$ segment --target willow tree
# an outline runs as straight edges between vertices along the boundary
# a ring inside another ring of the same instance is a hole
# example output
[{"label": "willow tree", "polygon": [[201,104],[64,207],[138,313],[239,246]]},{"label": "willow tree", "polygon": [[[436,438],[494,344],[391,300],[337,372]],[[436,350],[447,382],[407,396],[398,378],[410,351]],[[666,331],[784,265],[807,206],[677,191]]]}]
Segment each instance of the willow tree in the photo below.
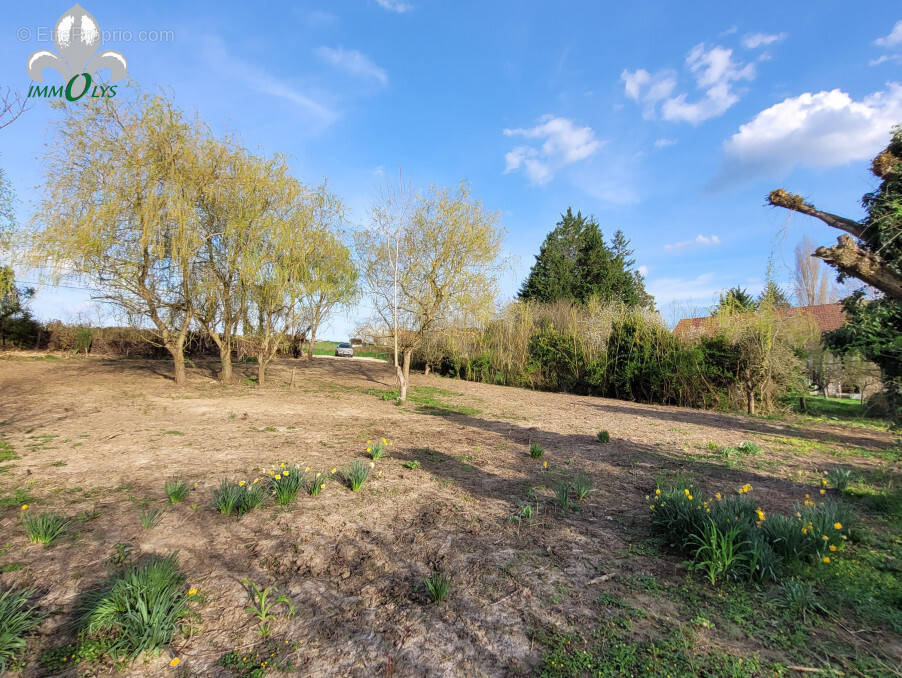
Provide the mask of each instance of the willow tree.
[{"label": "willow tree", "polygon": [[[502,234],[498,214],[486,211],[482,204],[472,199],[467,184],[461,184],[453,194],[444,188],[432,187],[425,195],[417,196],[409,220],[405,220],[393,234],[376,227],[357,234],[356,243],[365,285],[372,297],[377,313],[384,319],[397,318],[398,328],[396,333],[401,358],[397,373],[400,400],[406,400],[411,358],[429,332],[441,331],[456,326],[477,326],[487,319],[494,306]],[[392,307],[397,296],[397,313]]]},{"label": "willow tree", "polygon": [[313,229],[313,193],[293,179],[284,186],[282,207],[274,213],[274,217],[264,235],[257,243],[259,259],[263,264],[256,269],[256,277],[247,287],[243,339],[251,345],[258,364],[258,385],[265,385],[267,368],[277,355],[286,336],[295,330],[303,315],[301,301],[310,283],[310,258],[318,243],[311,236]]},{"label": "willow tree", "polygon": [[258,281],[260,271],[267,265],[271,231],[282,229],[283,212],[289,208],[292,180],[283,156],[263,158],[252,155],[232,140],[206,139],[201,145],[192,174],[199,234],[203,242],[195,263],[194,272],[196,283],[192,300],[192,310],[198,321],[219,348],[221,366],[220,379],[225,385],[232,382],[232,356],[240,323],[245,314],[249,287]]},{"label": "willow tree", "polygon": [[344,219],[344,206],[337,196],[328,192],[324,183],[312,195],[313,229],[310,236],[315,245],[308,258],[307,285],[302,300],[306,325],[309,329],[308,358],[312,359],[318,330],[337,307],[351,303],[357,294],[358,273],[349,249],[341,240],[340,229]]},{"label": "willow tree", "polygon": [[56,280],[69,275],[87,281],[98,290],[96,297],[120,307],[137,323],[148,324],[173,358],[175,383],[185,383],[184,347],[193,318],[191,304],[194,280],[192,267],[202,242],[194,223],[193,201],[183,169],[197,148],[197,138],[205,131],[196,123],[189,123],[177,109],[161,97],[144,97],[128,103],[112,99],[97,99],[67,108],[45,156],[45,176],[42,201],[33,222],[30,263],[45,269]]}]

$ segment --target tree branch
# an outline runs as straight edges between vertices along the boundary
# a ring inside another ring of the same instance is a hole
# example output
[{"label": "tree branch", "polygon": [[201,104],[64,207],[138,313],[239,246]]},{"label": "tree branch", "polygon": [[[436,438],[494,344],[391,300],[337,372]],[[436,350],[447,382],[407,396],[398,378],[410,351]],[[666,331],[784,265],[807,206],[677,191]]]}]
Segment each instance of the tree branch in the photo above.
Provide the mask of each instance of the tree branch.
[{"label": "tree branch", "polygon": [[819,247],[813,255],[823,260],[843,273],[856,278],[880,290],[891,297],[902,300],[902,275],[889,268],[888,263],[877,255],[861,248],[853,238],[847,235],[843,235],[838,238],[838,245],[831,247]]},{"label": "tree branch", "polygon": [[789,193],[783,189],[778,189],[771,192],[768,197],[768,203],[773,206],[781,207],[810,216],[817,218],[832,227],[846,232],[856,237],[862,237],[865,230],[864,225],[850,219],[816,209],[813,205],[806,203],[801,196]]}]

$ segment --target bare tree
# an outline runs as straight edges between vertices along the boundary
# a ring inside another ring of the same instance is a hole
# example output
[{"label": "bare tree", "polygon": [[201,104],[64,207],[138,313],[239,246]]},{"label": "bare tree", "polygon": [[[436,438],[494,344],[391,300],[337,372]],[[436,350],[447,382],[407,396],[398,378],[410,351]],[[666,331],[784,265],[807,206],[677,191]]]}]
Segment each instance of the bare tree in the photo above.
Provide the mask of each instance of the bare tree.
[{"label": "bare tree", "polygon": [[815,246],[807,237],[803,237],[795,249],[794,291],[797,301],[800,306],[818,305],[832,303],[837,300],[837,293],[835,288],[831,283],[829,271],[823,266],[820,259],[815,257]]},{"label": "bare tree", "polygon": [[17,91],[13,91],[9,86],[0,93],[0,129],[9,125],[21,116],[29,108],[27,104],[27,98]]}]

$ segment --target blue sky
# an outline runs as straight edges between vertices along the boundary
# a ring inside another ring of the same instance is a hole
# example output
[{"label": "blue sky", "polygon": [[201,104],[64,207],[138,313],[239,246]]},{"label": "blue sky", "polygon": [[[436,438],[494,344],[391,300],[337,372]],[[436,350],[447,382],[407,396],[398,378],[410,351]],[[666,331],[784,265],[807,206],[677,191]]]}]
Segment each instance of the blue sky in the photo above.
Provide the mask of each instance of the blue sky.
[{"label": "blue sky", "polygon": [[[894,0],[860,4],[829,0],[813,3],[765,2],[485,2],[421,0],[343,0],[317,3],[121,2],[83,0],[109,38],[103,45],[126,55],[130,75],[144,90],[166,92],[185,110],[195,111],[221,133],[235,132],[254,150],[286,153],[297,178],[314,184],[324,177],[349,206],[351,224],[364,224],[380,181],[401,169],[418,186],[470,181],[474,195],[501,214],[512,264],[503,281],[504,296],[513,297],[544,237],[567,206],[595,215],[607,234],[620,227],[632,241],[649,288],[666,318],[710,305],[719,290],[738,283],[757,291],[773,251],[778,281],[790,281],[793,248],[803,235],[826,245],[839,235],[816,221],[763,206],[768,190],[781,186],[803,194],[821,208],[858,217],[860,196],[876,184],[868,169],[870,158],[886,144],[892,123],[902,122],[902,6]],[[40,193],[42,150],[55,115],[39,101],[25,116],[0,132],[0,160],[20,197],[19,214],[26,221]],[[39,47],[53,48],[45,39],[69,2],[8,3],[0,20],[2,86],[27,91],[26,57]],[[40,317],[68,319],[91,306],[84,291],[42,287],[33,305]],[[325,334],[340,340],[367,314],[366,303],[332,321]],[[162,38],[141,40],[141,31],[161,33]]]}]

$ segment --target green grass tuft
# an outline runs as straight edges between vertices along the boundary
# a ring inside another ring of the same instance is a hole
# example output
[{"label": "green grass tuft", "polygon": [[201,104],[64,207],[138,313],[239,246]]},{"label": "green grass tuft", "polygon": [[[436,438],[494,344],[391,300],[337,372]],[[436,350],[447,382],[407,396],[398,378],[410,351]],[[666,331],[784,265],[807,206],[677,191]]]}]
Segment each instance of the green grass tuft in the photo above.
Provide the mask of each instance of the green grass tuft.
[{"label": "green grass tuft", "polygon": [[110,580],[101,590],[88,597],[79,620],[80,626],[89,634],[103,637],[108,641],[107,650],[111,656],[132,659],[142,652],[157,649],[171,641],[181,620],[188,614],[188,599],[184,577],[173,557],[155,557],[143,563],[133,566]]},{"label": "green grass tuft", "polygon": [[0,674],[5,675],[7,670],[14,670],[12,666],[26,646],[25,635],[42,621],[42,617],[34,607],[28,605],[28,601],[34,592],[29,589],[9,589],[0,594]]},{"label": "green grass tuft", "polygon": [[70,523],[69,519],[56,512],[28,513],[23,511],[22,520],[27,536],[31,542],[48,545],[57,539]]}]

